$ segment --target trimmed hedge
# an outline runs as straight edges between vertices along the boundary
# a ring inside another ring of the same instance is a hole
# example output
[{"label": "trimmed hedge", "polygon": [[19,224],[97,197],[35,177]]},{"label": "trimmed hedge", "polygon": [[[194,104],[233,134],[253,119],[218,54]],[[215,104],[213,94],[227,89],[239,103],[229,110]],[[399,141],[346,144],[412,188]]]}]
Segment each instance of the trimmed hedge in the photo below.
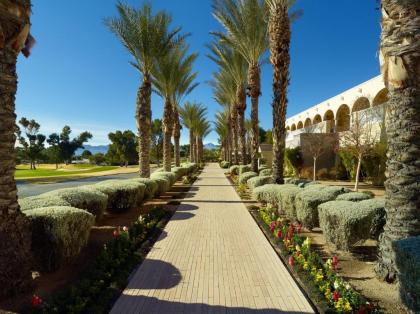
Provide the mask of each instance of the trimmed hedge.
[{"label": "trimmed hedge", "polygon": [[[42,194],[44,196],[58,197],[64,200],[73,207],[86,210],[95,216],[97,220],[101,218],[103,214],[107,207],[108,197],[107,195],[99,191],[94,189],[90,189],[88,185],[83,187],[68,188],[60,189],[56,190]],[[59,203],[57,203],[49,206],[63,206]]]},{"label": "trimmed hedge", "polygon": [[220,167],[224,169],[225,169],[229,168],[230,164],[229,162],[225,161],[221,161],[220,163]]},{"label": "trimmed hedge", "polygon": [[176,178],[176,180],[178,180],[183,176],[187,175],[189,171],[188,172],[188,168],[184,167],[173,167],[171,170],[171,172],[175,174]]},{"label": "trimmed hedge", "polygon": [[[108,197],[107,209],[113,212],[121,212],[127,210],[136,206],[141,198],[141,196],[144,192],[145,186],[144,184],[129,180],[107,180],[102,182],[89,186],[91,188],[99,191],[107,195]],[[143,186],[143,193],[141,193],[141,186]]]},{"label": "trimmed hedge", "polygon": [[410,310],[411,309],[414,313],[420,313],[420,236],[406,238],[393,242],[393,246],[396,253],[396,264],[398,271],[398,277],[400,285],[400,297]]},{"label": "trimmed hedge", "polygon": [[238,180],[239,184],[246,184],[248,180],[254,177],[256,177],[259,175],[256,173],[251,171],[249,172],[245,172],[240,175]]},{"label": "trimmed hedge", "polygon": [[266,169],[263,169],[259,170],[259,176],[271,176],[272,174],[272,169],[264,168]]},{"label": "trimmed hedge", "polygon": [[288,177],[290,178],[285,178],[285,183],[290,184],[298,185],[302,183],[305,184],[311,182],[310,180],[298,178],[292,177]]},{"label": "trimmed hedge", "polygon": [[373,198],[369,195],[365,193],[357,192],[349,192],[351,193],[347,193],[339,195],[336,199],[337,200],[343,200],[356,202],[369,199]]},{"label": "trimmed hedge", "polygon": [[157,172],[152,174],[151,177],[152,179],[158,177],[162,177],[167,179],[167,181],[168,179],[171,187],[174,183],[175,183],[177,179],[175,174],[171,172],[167,172],[161,171],[163,172]]},{"label": "trimmed hedge", "polygon": [[238,165],[234,165],[230,167],[229,170],[230,174],[233,175],[238,175],[239,173],[239,168],[240,166]]},{"label": "trimmed hedge", "polygon": [[40,194],[42,195],[28,197],[24,198],[19,198],[18,200],[20,207],[21,210],[24,211],[30,210],[38,208],[53,206],[70,206],[70,203],[56,195],[50,195]]},{"label": "trimmed hedge", "polygon": [[280,211],[285,213],[286,215],[292,222],[297,221],[297,213],[295,205],[295,198],[298,193],[302,191],[302,188],[300,188],[294,185],[288,184],[282,189],[281,189],[280,193],[280,197],[281,201],[279,205],[279,209]]},{"label": "trimmed hedge", "polygon": [[276,205],[280,204],[281,200],[281,194],[280,194],[282,190],[292,187],[297,187],[293,185],[283,184],[285,185],[271,184],[267,184],[262,186],[254,188],[252,195],[253,193],[253,198],[261,202],[270,203]]},{"label": "trimmed hedge", "polygon": [[355,244],[361,241],[371,238],[378,233],[378,229],[382,229],[384,225],[377,225],[378,217],[382,217],[384,213],[384,199],[373,199],[358,202],[354,202],[342,200],[336,201],[330,201],[318,206],[320,224],[327,242],[335,244],[337,248],[348,251]]},{"label": "trimmed hedge", "polygon": [[171,186],[170,181],[167,177],[158,176],[154,176],[151,178],[157,185],[156,196],[162,195],[163,194],[169,190]]},{"label": "trimmed hedge", "polygon": [[240,175],[247,172],[251,172],[252,170],[250,165],[240,165],[238,171],[238,175]]},{"label": "trimmed hedge", "polygon": [[53,271],[60,267],[63,263],[68,261],[79,254],[81,250],[87,243],[90,233],[90,229],[94,223],[94,216],[86,211],[78,208],[59,206],[34,209],[23,212],[30,220],[32,224],[32,242],[31,246],[35,262],[39,270],[44,271]]},{"label": "trimmed hedge", "polygon": [[158,188],[158,183],[155,181],[151,179],[147,178],[136,178],[134,179],[129,179],[132,181],[141,183],[145,185],[144,195],[144,199],[153,199],[155,196],[157,192]]},{"label": "trimmed hedge", "polygon": [[321,204],[330,201],[334,200],[338,195],[349,192],[349,190],[341,187],[331,186],[325,186],[311,185],[300,192],[296,195],[295,200],[295,205],[297,213],[297,218],[302,224],[302,225],[310,230],[314,228],[319,226],[319,222],[318,211],[317,207]]},{"label": "trimmed hedge", "polygon": [[181,165],[183,166],[181,167],[184,167],[188,169],[188,174],[190,174],[196,171],[197,169],[198,171],[198,165],[195,163],[186,163]]},{"label": "trimmed hedge", "polygon": [[272,184],[274,183],[273,179],[271,175],[265,176],[260,176],[254,177],[248,180],[247,183],[248,187],[252,190],[256,188],[257,187],[262,186],[266,184]]}]

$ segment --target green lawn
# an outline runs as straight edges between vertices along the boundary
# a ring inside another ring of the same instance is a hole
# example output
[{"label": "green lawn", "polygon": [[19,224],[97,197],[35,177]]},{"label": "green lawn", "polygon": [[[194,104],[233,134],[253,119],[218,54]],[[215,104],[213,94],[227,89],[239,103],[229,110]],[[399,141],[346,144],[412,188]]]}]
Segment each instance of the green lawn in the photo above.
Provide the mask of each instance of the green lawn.
[{"label": "green lawn", "polygon": [[67,170],[60,169],[56,170],[52,169],[39,168],[35,170],[16,168],[15,178],[33,178],[42,177],[65,176],[73,176],[81,174],[95,173],[120,168],[116,166],[95,166],[83,167],[78,166],[73,169],[65,169]]}]

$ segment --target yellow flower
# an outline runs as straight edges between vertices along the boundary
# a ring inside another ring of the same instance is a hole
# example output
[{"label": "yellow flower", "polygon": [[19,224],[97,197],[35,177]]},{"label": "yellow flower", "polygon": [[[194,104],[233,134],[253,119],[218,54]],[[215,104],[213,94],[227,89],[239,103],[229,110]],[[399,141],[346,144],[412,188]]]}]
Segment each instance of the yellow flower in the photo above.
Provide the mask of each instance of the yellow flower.
[{"label": "yellow flower", "polygon": [[307,262],[305,262],[303,266],[304,271],[305,270],[308,270],[309,268],[309,263]]},{"label": "yellow flower", "polygon": [[309,248],[311,244],[311,240],[307,237],[304,241],[303,244],[305,247]]},{"label": "yellow flower", "polygon": [[322,273],[318,272],[316,275],[316,282],[318,282],[322,280],[324,276],[323,275]]},{"label": "yellow flower", "polygon": [[301,247],[298,245],[297,244],[295,248],[297,252],[300,252],[301,251]]},{"label": "yellow flower", "polygon": [[350,302],[348,300],[345,302],[344,309],[345,311],[350,312],[352,311],[352,308]]},{"label": "yellow flower", "polygon": [[331,292],[330,288],[328,288],[326,289],[324,294],[327,299],[331,298],[330,297]]}]

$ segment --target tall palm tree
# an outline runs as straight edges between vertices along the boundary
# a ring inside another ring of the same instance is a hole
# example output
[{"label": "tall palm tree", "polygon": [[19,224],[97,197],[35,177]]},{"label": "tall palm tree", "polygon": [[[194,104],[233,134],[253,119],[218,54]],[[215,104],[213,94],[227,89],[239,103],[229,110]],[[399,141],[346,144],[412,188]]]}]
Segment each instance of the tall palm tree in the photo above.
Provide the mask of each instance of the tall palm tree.
[{"label": "tall palm tree", "polygon": [[246,135],[247,149],[247,162],[249,162],[249,158],[251,150],[252,143],[252,133],[253,127],[252,122],[250,119],[246,119],[244,124],[245,126]]},{"label": "tall palm tree", "polygon": [[248,94],[251,99],[251,117],[253,125],[252,132],[252,141],[251,160],[252,170],[258,172],[259,127],[258,112],[258,102],[260,94],[260,69],[261,59],[268,47],[266,9],[264,0],[214,0],[213,7],[214,11],[214,15],[227,31],[227,34],[219,32],[213,33],[223,41],[229,44],[243,56],[248,63]]},{"label": "tall palm tree", "polygon": [[139,165],[141,177],[150,177],[150,172],[151,122],[151,106],[152,76],[154,72],[156,63],[156,59],[164,55],[181,41],[183,41],[183,37],[178,36],[180,29],[179,27],[169,31],[169,26],[172,20],[171,16],[161,11],[152,16],[152,10],[150,5],[146,3],[140,9],[136,9],[126,4],[120,2],[116,5],[120,17],[106,19],[105,23],[109,28],[120,40],[133,57],[134,61],[130,63],[139,71],[142,76],[142,82],[137,94],[136,109],[136,120],[139,136]]},{"label": "tall palm tree", "polygon": [[203,144],[203,140],[211,131],[211,124],[207,121],[205,117],[201,118],[198,122],[197,120],[196,129],[196,155],[196,159],[198,163],[202,163],[203,161],[203,151],[204,153]]},{"label": "tall palm tree", "polygon": [[197,122],[201,120],[206,115],[207,111],[206,107],[199,103],[194,103],[186,102],[183,107],[179,108],[179,113],[183,124],[189,131],[189,139],[190,149],[189,153],[190,157],[190,161],[196,162],[194,153],[195,149],[195,135]]},{"label": "tall palm tree", "polygon": [[221,69],[230,73],[230,77],[233,79],[236,86],[235,104],[237,117],[237,127],[236,125],[239,142],[239,148],[241,155],[241,161],[244,166],[246,163],[246,150],[245,129],[244,125],[246,105],[246,89],[245,89],[247,78],[248,64],[241,54],[231,47],[230,46],[219,41],[219,42],[214,43],[209,47],[212,53],[209,57],[218,64]]},{"label": "tall palm tree", "polygon": [[294,3],[294,0],[266,0],[269,11],[268,28],[270,52],[270,60],[273,67],[273,103],[272,101],[273,128],[272,132],[273,138],[273,161],[272,165],[273,171],[273,178],[276,183],[280,184],[284,184],[283,170],[285,143],[286,132],[285,127],[287,103],[287,88],[289,84],[289,72],[290,56],[289,52],[291,32],[289,15],[288,11],[290,6]]},{"label": "tall palm tree", "polygon": [[17,88],[17,79],[16,66],[18,54],[22,51],[25,56],[29,56],[29,49],[33,38],[29,35],[30,23],[31,4],[29,0],[11,0],[6,3],[8,10],[0,10],[0,28],[1,32],[0,41],[0,240],[0,281],[2,285],[0,291],[0,298],[26,290],[30,287],[31,279],[31,239],[30,224],[26,216],[21,213],[17,200],[17,190],[14,177],[16,162],[15,158],[16,128],[15,99]]},{"label": "tall palm tree", "polygon": [[173,133],[174,123],[174,107],[177,90],[179,89],[180,84],[184,84],[185,77],[187,77],[191,74],[193,63],[197,57],[196,53],[188,55],[187,54],[188,47],[184,44],[172,49],[165,55],[158,59],[156,66],[156,70],[154,74],[153,80],[157,93],[164,99],[163,128],[164,141],[163,150],[163,167],[165,171],[171,171],[171,138]]},{"label": "tall palm tree", "polygon": [[229,116],[229,112],[225,110],[225,111],[216,112],[214,124],[214,128],[219,137],[220,142],[221,146],[221,158],[226,161],[228,160],[227,144],[228,126],[228,122],[230,118]]},{"label": "tall palm tree", "polygon": [[389,92],[387,120],[388,155],[387,166],[387,179],[385,183],[386,195],[386,222],[383,233],[380,238],[378,263],[375,269],[378,275],[388,281],[395,281],[397,273],[395,252],[392,245],[394,241],[408,237],[420,235],[420,165],[419,161],[420,151],[420,77],[419,73],[420,63],[420,43],[418,39],[420,35],[420,27],[419,2],[415,0],[382,0],[382,29],[380,51],[381,70],[385,85]]}]

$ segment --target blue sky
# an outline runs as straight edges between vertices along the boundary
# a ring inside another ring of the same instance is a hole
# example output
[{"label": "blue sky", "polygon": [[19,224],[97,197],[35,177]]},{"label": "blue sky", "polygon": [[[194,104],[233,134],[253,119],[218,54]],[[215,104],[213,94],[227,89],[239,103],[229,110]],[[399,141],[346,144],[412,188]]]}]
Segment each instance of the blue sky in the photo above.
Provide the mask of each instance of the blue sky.
[{"label": "blue sky", "polygon": [[[42,132],[47,134],[58,131],[67,123],[76,133],[86,130],[93,132],[94,137],[89,144],[108,144],[107,134],[112,131],[137,128],[134,119],[136,95],[141,78],[134,68],[129,65],[130,57],[115,36],[109,32],[103,24],[103,18],[116,15],[115,0],[76,0],[72,1],[44,0],[33,0],[32,33],[37,41],[30,58],[19,57],[18,68],[19,84],[16,103],[18,117],[35,118],[42,126]],[[304,15],[292,25],[291,58],[288,117],[325,99],[379,74],[378,58],[377,53],[380,35],[378,0],[298,0],[294,9],[303,9]],[[213,40],[208,32],[221,29],[211,12],[211,0],[152,0],[153,10],[164,9],[173,15],[173,26],[183,26],[183,31],[193,33],[188,39],[191,51],[196,51],[200,54],[194,69],[200,73],[197,81],[201,83],[185,100],[200,101],[207,106],[210,120],[220,108],[212,98],[211,88],[206,84],[217,67],[205,56],[208,52],[205,45]],[[265,65],[262,70],[262,94],[259,113],[262,128],[272,128],[271,109],[271,65]],[[163,101],[155,94],[152,99],[153,118],[161,118]],[[217,135],[213,132],[204,142],[217,142]],[[142,4],[140,0],[127,1],[136,6]],[[187,142],[187,134],[183,131],[182,142]]]}]

